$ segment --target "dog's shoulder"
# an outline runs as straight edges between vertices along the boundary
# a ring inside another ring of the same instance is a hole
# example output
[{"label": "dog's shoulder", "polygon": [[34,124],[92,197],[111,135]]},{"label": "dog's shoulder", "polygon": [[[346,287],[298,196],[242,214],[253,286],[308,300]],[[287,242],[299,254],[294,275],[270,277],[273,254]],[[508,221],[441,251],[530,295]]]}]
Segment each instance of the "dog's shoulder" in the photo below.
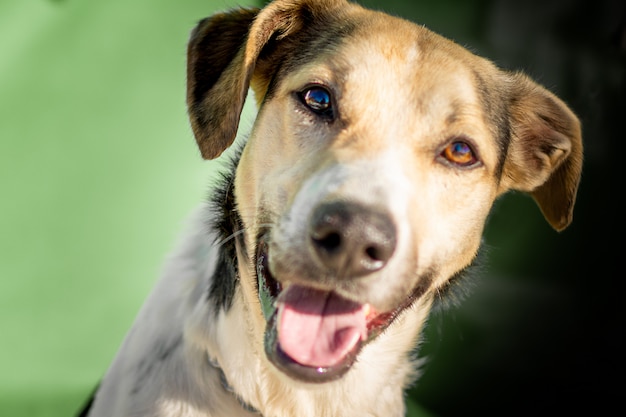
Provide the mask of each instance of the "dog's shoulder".
[{"label": "dog's shoulder", "polygon": [[[194,377],[188,373],[193,366],[209,368],[207,373],[209,384],[211,379],[217,380],[204,357],[189,355],[185,340],[185,330],[190,318],[199,315],[206,317],[212,314],[210,303],[202,302],[206,297],[219,256],[219,251],[215,246],[215,237],[206,221],[208,206],[204,204],[191,214],[188,226],[164,264],[161,276],[141,308],[117,355],[99,387],[91,407],[91,416],[98,416],[102,407],[107,409],[107,415],[118,406],[121,413],[126,415],[129,408],[138,410],[139,416],[146,412],[146,407],[163,392],[174,393],[180,383]],[[189,360],[196,360],[197,364],[189,364]]]}]

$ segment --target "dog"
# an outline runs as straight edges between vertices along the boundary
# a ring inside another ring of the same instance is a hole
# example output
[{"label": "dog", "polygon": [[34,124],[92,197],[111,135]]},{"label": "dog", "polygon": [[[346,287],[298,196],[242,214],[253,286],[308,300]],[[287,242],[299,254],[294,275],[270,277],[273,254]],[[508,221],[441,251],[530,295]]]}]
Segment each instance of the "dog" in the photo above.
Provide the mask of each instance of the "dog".
[{"label": "dog", "polygon": [[[494,202],[507,191],[528,192],[556,232],[571,224],[584,154],[579,120],[563,101],[524,74],[500,69],[494,63],[417,24],[343,0],[275,0],[261,9],[236,8],[201,20],[192,32],[188,43],[187,102],[190,124],[202,157],[227,161],[221,177],[213,187],[211,198],[198,209],[102,381],[81,416],[273,417],[404,416],[404,392],[419,377],[415,348],[432,307],[473,266],[479,253],[484,226]],[[259,111],[248,137],[235,141],[241,113],[250,88]]]}]

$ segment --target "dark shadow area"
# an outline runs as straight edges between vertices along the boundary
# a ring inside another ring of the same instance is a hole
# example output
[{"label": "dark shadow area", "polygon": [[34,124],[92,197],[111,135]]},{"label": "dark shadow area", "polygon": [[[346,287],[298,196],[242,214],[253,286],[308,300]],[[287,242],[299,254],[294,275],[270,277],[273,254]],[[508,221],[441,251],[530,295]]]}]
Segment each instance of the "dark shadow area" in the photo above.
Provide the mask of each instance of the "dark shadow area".
[{"label": "dark shadow area", "polygon": [[412,398],[438,416],[476,415],[484,416],[558,415],[572,408],[598,415],[618,404],[624,371],[624,273],[621,269],[622,233],[620,199],[624,175],[620,167],[618,141],[624,138],[622,123],[626,117],[626,3],[619,1],[550,0],[521,2],[516,0],[472,1],[364,1],[363,4],[414,20],[511,70],[522,70],[560,96],[582,120],[585,149],[584,171],[572,226],[561,233],[554,232],[546,223],[532,200],[520,194],[511,194],[501,199],[492,213],[485,236],[489,249],[487,272],[481,279],[474,294],[461,307],[432,316],[419,353],[428,359],[422,376],[412,391]]}]

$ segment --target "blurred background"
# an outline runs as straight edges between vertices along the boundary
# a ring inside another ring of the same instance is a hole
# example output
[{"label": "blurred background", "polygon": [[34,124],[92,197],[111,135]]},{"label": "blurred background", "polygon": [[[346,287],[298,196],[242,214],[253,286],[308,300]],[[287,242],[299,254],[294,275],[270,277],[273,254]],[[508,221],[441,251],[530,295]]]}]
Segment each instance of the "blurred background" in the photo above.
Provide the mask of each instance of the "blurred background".
[{"label": "blurred background", "polygon": [[[201,160],[188,125],[185,106],[185,50],[188,33],[198,20],[215,11],[242,5],[262,6],[262,0],[118,0],[96,1],[62,0],[0,0],[0,416],[73,416],[107,368],[150,288],[188,213],[206,196],[214,163]],[[621,0],[421,0],[361,0],[363,4],[414,20],[507,68],[523,70],[564,99],[582,119],[586,159],[573,226],[558,234],[545,223],[532,199],[520,194],[509,194],[497,202],[484,235],[489,259],[471,295],[459,306],[432,314],[418,354],[425,359],[422,375],[409,394],[409,417],[473,415],[488,416],[550,415],[552,411],[587,406],[594,416],[620,401],[624,374],[624,328],[623,216],[624,171],[618,146],[626,139],[622,123],[626,122],[626,4]],[[254,112],[247,107],[241,129],[249,129]]]}]

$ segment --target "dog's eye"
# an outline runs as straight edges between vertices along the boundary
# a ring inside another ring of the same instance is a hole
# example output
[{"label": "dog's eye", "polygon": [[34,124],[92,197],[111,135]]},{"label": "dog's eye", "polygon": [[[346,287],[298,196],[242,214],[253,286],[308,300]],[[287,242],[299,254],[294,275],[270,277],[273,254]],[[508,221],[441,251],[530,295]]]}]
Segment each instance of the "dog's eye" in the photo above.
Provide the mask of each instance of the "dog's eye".
[{"label": "dog's eye", "polygon": [[300,100],[312,111],[317,114],[329,117],[333,116],[332,102],[330,93],[324,88],[317,86],[312,86],[299,93]]},{"label": "dog's eye", "polygon": [[441,153],[441,157],[442,157],[449,162],[455,165],[463,167],[468,167],[476,164],[478,160],[470,144],[462,140],[455,140],[446,146]]}]

